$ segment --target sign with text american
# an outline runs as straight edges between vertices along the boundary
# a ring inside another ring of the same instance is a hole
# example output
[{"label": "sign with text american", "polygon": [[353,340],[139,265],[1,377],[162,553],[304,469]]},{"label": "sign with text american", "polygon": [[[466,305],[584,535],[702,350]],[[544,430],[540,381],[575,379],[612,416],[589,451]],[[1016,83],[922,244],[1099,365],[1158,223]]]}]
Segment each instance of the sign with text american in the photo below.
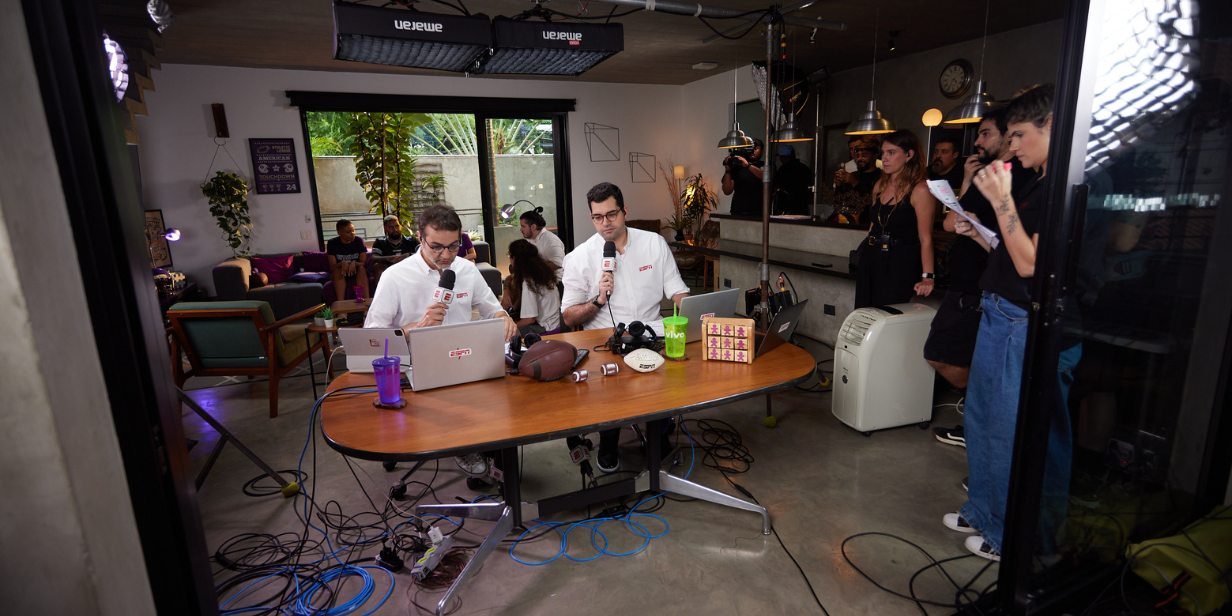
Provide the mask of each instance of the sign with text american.
[{"label": "sign with text american", "polygon": [[290,138],[280,139],[262,139],[250,138],[249,142],[254,172],[256,194],[277,193],[301,193],[296,160],[294,140]]}]

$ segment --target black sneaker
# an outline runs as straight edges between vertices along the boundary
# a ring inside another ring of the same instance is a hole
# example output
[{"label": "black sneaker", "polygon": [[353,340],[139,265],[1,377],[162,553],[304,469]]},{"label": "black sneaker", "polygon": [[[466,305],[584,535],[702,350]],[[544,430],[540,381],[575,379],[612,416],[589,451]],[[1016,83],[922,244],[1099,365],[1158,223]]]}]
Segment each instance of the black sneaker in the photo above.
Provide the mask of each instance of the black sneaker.
[{"label": "black sneaker", "polygon": [[619,470],[618,444],[619,440],[619,431],[610,436],[600,433],[600,444],[596,458],[597,466],[602,473],[613,473]]},{"label": "black sneaker", "polygon": [[948,444],[965,447],[964,431],[962,426],[957,426],[953,428],[934,428],[934,434],[938,441]]},{"label": "black sneaker", "polygon": [[487,492],[492,488],[492,484],[487,478],[473,477],[466,477],[466,485],[469,490],[477,492]]}]

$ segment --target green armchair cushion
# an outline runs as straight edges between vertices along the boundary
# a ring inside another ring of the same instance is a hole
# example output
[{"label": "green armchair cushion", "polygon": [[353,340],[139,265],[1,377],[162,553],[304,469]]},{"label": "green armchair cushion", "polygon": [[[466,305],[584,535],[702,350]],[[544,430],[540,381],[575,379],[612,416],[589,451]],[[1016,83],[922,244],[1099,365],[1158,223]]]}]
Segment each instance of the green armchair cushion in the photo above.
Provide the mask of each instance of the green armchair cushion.
[{"label": "green armchair cushion", "polygon": [[[264,343],[250,317],[224,317],[207,319],[187,319],[182,321],[182,326],[189,343],[196,352],[202,368],[259,368],[268,366]],[[280,328],[275,340],[280,365],[285,366],[319,341],[319,334],[306,331],[307,323],[293,323]],[[247,300],[213,302],[184,302],[173,305],[170,310],[198,310],[259,309],[265,324],[275,323],[273,312],[268,302]]]}]

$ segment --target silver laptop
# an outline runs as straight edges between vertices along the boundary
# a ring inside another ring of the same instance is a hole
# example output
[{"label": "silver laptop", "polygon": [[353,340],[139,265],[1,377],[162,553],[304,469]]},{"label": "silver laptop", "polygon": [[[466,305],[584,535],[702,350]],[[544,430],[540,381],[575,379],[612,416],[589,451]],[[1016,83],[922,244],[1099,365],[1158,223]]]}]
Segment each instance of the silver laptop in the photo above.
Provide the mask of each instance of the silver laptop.
[{"label": "silver laptop", "polygon": [[698,342],[703,338],[702,319],[706,317],[730,318],[734,316],[741,289],[736,288],[699,295],[686,297],[680,302],[679,315],[688,318],[686,337],[686,343]]},{"label": "silver laptop", "polygon": [[400,358],[401,372],[407,372],[410,366],[410,355],[405,337],[402,329],[398,328],[387,329],[383,328],[338,328],[339,344],[345,349],[347,371],[354,373],[373,373],[372,360],[385,356],[385,340],[389,341],[389,356],[396,356]]},{"label": "silver laptop", "polygon": [[409,378],[413,391],[419,391],[501,377],[505,376],[504,344],[504,319],[488,319],[461,324],[412,329],[407,335],[407,342],[412,354]]},{"label": "silver laptop", "polygon": [[760,357],[769,351],[789,341],[797,326],[807,303],[809,299],[804,299],[798,303],[780,310],[771,322],[767,333],[756,333],[755,340],[756,352],[754,357]]}]

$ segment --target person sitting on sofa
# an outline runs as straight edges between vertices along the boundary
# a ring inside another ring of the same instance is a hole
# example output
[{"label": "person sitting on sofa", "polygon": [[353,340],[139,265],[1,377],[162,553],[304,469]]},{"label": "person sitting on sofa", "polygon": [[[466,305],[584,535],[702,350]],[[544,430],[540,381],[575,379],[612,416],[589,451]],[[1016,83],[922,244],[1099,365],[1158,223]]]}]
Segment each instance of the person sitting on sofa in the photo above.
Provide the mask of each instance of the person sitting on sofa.
[{"label": "person sitting on sofa", "polygon": [[386,236],[378,239],[373,243],[371,258],[374,262],[375,283],[379,284],[382,273],[389,267],[408,258],[419,249],[419,241],[414,236],[402,234],[401,224],[397,216],[389,215],[383,218],[383,224]]},{"label": "person sitting on sofa", "polygon": [[366,268],[367,250],[364,241],[356,236],[354,225],[349,220],[341,219],[336,222],[338,237],[330,239],[326,245],[326,253],[332,282],[338,298],[345,298],[348,278],[352,283],[361,287],[364,301],[369,300],[371,296]]}]

